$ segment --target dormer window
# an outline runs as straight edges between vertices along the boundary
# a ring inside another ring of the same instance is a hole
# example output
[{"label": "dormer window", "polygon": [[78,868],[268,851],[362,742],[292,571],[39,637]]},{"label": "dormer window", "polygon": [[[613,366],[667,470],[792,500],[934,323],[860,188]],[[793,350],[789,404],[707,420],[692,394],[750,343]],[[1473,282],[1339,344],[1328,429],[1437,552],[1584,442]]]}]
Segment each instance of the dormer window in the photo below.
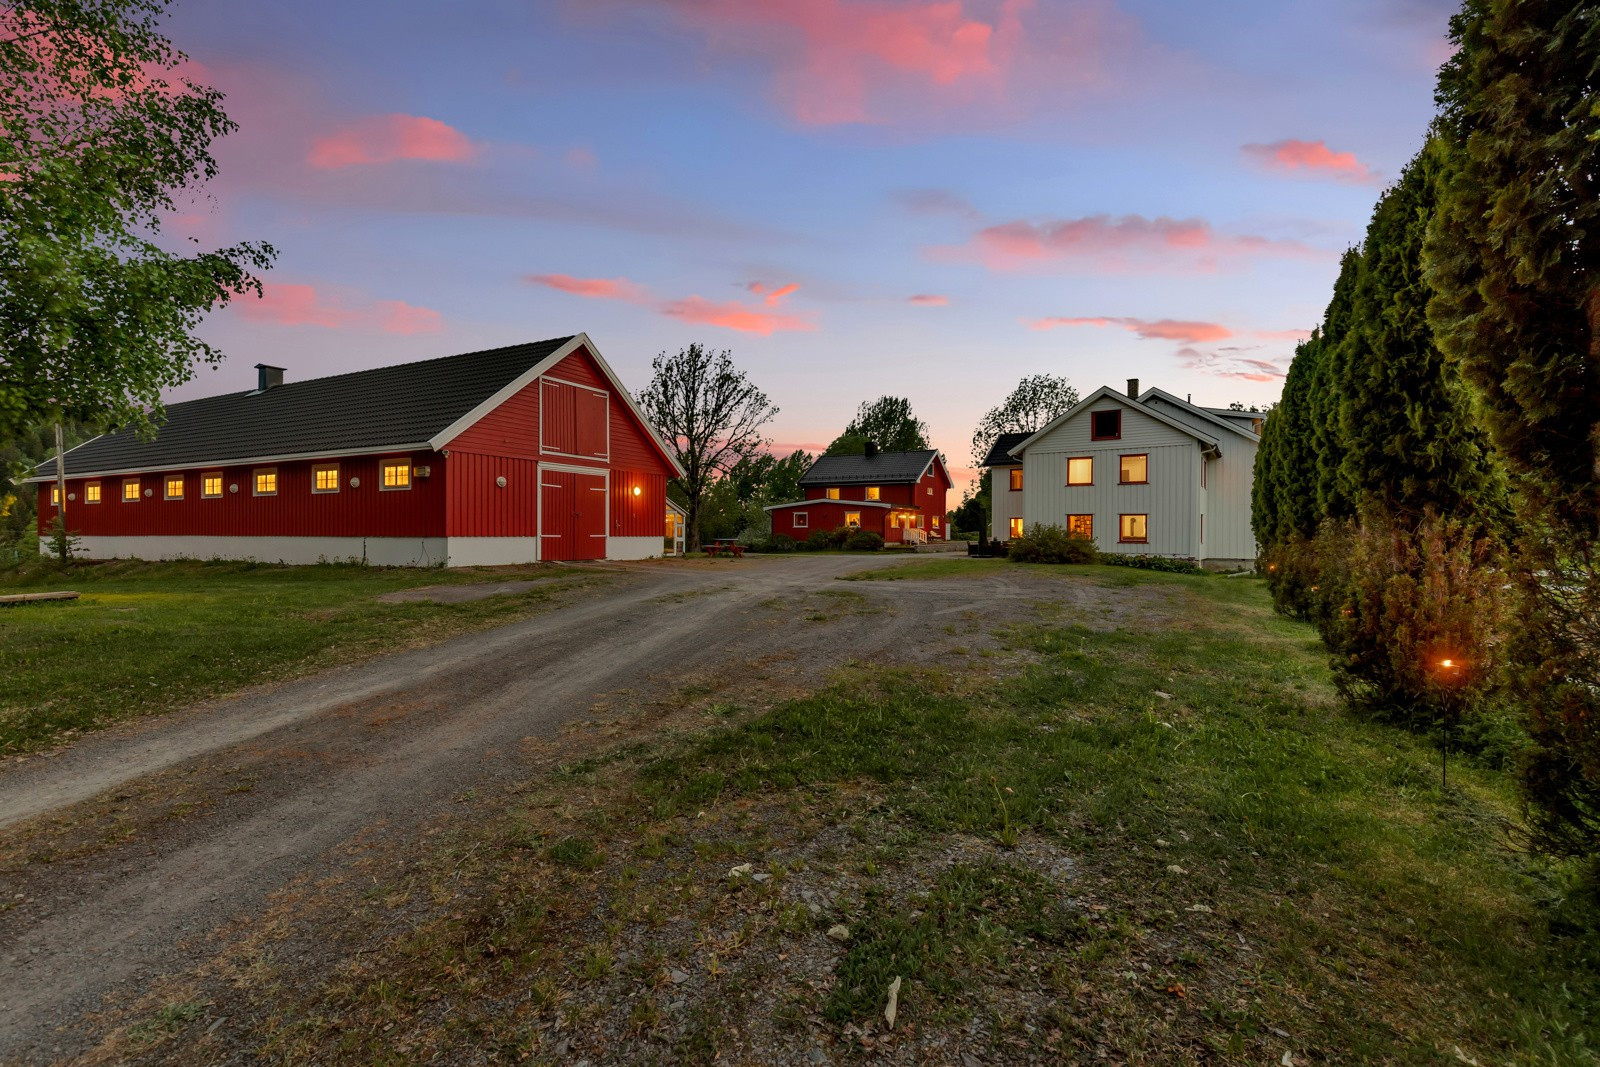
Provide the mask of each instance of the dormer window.
[{"label": "dormer window", "polygon": [[1122,413],[1120,409],[1107,410],[1091,412],[1091,436],[1093,440],[1106,440],[1121,439],[1121,417]]}]

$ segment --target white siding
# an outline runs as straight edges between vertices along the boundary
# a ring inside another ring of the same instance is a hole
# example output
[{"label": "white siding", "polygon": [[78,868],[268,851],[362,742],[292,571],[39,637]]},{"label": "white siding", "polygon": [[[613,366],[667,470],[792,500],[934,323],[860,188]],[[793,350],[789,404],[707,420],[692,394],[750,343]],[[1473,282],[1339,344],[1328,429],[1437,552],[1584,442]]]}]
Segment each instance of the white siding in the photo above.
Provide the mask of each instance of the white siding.
[{"label": "white siding", "polygon": [[991,471],[991,539],[1005,541],[1010,539],[1010,519],[1024,516],[1023,502],[1026,492],[1009,490],[1011,467],[993,467]]},{"label": "white siding", "polygon": [[1207,520],[1205,557],[1253,562],[1258,552],[1251,524],[1251,502],[1254,466],[1258,444],[1230,433],[1222,438],[1223,456],[1211,463],[1208,475],[1208,486],[1212,515]]},{"label": "white siding", "polygon": [[[1029,446],[1024,456],[1025,528],[1046,523],[1065,526],[1067,514],[1093,514],[1095,542],[1103,552],[1142,553],[1198,558],[1201,445],[1194,438],[1134,408],[1118,404],[1108,397],[1093,405],[1093,410],[1122,409],[1122,436],[1116,441],[1094,441],[1090,439],[1091,410],[1081,411]],[[1119,485],[1120,456],[1138,453],[1148,454],[1148,485]],[[1121,514],[1148,515],[1148,544],[1123,544],[1118,540]],[[1094,459],[1093,486],[1065,486],[1067,458],[1086,456]]]}]

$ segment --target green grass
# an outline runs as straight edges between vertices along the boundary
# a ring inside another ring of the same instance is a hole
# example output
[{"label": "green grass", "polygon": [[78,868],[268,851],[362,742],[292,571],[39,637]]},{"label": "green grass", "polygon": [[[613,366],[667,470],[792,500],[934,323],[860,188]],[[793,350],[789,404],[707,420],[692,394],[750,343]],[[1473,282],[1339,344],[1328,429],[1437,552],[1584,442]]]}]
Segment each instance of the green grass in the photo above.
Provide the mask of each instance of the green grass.
[{"label": "green grass", "polygon": [[21,576],[0,572],[0,593],[70,588],[84,594],[77,600],[0,608],[0,754],[43,748],[74,732],[163,711],[259,683],[293,677],[371,654],[402,648],[530,614],[562,590],[591,579],[563,577],[522,592],[454,605],[378,602],[379,594],[418,586],[547,576],[551,572],[535,568],[458,571],[366,568],[352,565],[286,566],[231,562],[127,563],[74,565],[66,571],[34,565]]}]

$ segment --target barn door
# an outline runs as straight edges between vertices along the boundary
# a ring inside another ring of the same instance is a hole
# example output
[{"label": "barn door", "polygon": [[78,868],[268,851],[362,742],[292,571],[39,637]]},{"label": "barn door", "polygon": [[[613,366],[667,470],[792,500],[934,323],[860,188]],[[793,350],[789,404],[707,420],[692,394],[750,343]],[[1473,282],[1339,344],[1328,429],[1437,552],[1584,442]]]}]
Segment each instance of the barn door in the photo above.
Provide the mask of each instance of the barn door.
[{"label": "barn door", "polygon": [[541,473],[540,521],[541,559],[551,561],[569,561],[605,558],[606,552],[606,477],[545,468]]}]

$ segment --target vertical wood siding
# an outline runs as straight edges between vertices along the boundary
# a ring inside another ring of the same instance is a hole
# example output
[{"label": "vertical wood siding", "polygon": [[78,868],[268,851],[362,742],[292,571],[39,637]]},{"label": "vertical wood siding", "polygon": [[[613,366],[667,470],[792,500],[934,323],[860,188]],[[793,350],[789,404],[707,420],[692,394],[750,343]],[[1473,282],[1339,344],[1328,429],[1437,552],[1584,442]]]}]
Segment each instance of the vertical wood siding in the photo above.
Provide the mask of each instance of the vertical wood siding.
[{"label": "vertical wood siding", "polygon": [[993,467],[991,471],[991,538],[1002,541],[1009,540],[1010,519],[1024,517],[1023,505],[1025,493],[1021,490],[1014,491],[1009,488],[1011,467]]},{"label": "vertical wood siding", "polygon": [[541,559],[570,561],[602,558],[606,553],[606,502],[604,476],[546,469],[541,472],[540,486],[541,528]]},{"label": "vertical wood siding", "polygon": [[[460,452],[449,456],[450,479],[448,537],[531,536],[538,530],[538,465],[534,460]],[[505,487],[498,486],[497,478],[506,478]]]},{"label": "vertical wood siding", "polygon": [[[213,466],[157,471],[135,476],[141,480],[141,495],[136,504],[121,501],[123,476],[68,480],[67,524],[74,533],[89,536],[317,536],[340,537],[444,537],[449,481],[445,457],[430,451],[389,456],[331,457],[325,460]],[[410,490],[381,490],[381,459],[408,455],[413,465],[413,486]],[[313,493],[313,466],[338,462],[340,489],[335,493]],[[277,469],[277,495],[253,496],[253,471],[269,467]],[[40,485],[39,512],[40,534],[46,534],[57,513],[50,503],[50,485]],[[219,498],[202,498],[202,475],[219,471],[223,474],[224,494]],[[165,478],[182,475],[186,488],[183,500],[164,499]],[[85,504],[85,484],[96,481],[101,483],[102,503]],[[416,467],[430,467],[429,478],[415,477]],[[359,487],[350,486],[351,477],[359,478]],[[143,488],[154,490],[149,498],[142,495]],[[238,492],[227,492],[229,485],[238,485]]]},{"label": "vertical wood siding", "polygon": [[[1067,514],[1092,514],[1095,543],[1105,552],[1199,557],[1199,487],[1201,447],[1193,438],[1137,410],[1108,400],[1095,405],[1095,411],[1122,407],[1122,437],[1116,441],[1091,441],[1089,410],[1080,413],[1028,448],[1024,456],[1024,529],[1047,523],[1065,527]],[[1148,454],[1148,485],[1120,485],[1118,481],[1122,454]],[[1118,540],[1121,514],[1148,515],[1148,542],[1123,544]],[[1094,459],[1093,486],[1065,486],[1067,458],[1088,456]]]},{"label": "vertical wood siding", "polygon": [[[769,513],[772,517],[772,534],[789,536],[802,542],[815,530],[832,531],[843,525],[846,510],[855,510],[848,501],[831,501],[819,499],[803,507],[779,509]],[[861,529],[886,535],[885,525],[889,510],[882,508],[858,508],[861,512]],[[806,527],[794,527],[794,513],[805,512],[809,520]]]}]

